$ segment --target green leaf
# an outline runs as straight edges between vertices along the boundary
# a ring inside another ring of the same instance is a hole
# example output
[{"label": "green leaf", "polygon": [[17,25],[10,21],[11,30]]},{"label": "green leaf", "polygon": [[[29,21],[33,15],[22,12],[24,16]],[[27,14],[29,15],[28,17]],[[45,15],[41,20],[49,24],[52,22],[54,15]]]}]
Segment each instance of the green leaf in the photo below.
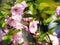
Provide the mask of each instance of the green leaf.
[{"label": "green leaf", "polygon": [[4,7],[4,4],[0,4],[0,7]]},{"label": "green leaf", "polygon": [[2,23],[0,21],[0,27],[2,27]]},{"label": "green leaf", "polygon": [[8,35],[5,35],[4,38],[4,40],[11,39],[12,37]]},{"label": "green leaf", "polygon": [[29,10],[29,7],[26,7],[24,10],[24,12]]},{"label": "green leaf", "polygon": [[41,3],[40,3],[38,7],[39,10],[46,10],[50,8],[48,7],[50,7],[48,3],[43,3],[45,2]]},{"label": "green leaf", "polygon": [[13,3],[12,2],[8,2],[6,3],[10,6],[13,6]]},{"label": "green leaf", "polygon": [[53,19],[51,16],[50,18],[48,18],[45,20],[44,21],[45,24],[49,24]]},{"label": "green leaf", "polygon": [[13,35],[14,34],[14,30],[16,29],[12,28],[11,28],[8,33],[8,35]]},{"label": "green leaf", "polygon": [[0,16],[2,16],[2,17],[6,15],[8,13],[4,11],[0,11]]},{"label": "green leaf", "polygon": [[38,41],[45,42],[44,38],[46,35],[46,33],[43,34],[42,33],[38,39]]},{"label": "green leaf", "polygon": [[46,10],[48,11],[44,11],[44,13],[52,15],[56,13],[55,12],[51,10]]},{"label": "green leaf", "polygon": [[16,30],[15,28],[11,28],[8,33],[8,35],[13,35],[19,32],[21,30]]},{"label": "green leaf", "polygon": [[7,22],[3,22],[2,25],[3,28],[7,27]]},{"label": "green leaf", "polygon": [[4,43],[6,45],[10,44],[9,43],[12,39],[12,37],[8,35],[4,36],[3,44]]},{"label": "green leaf", "polygon": [[47,2],[52,2],[54,0],[37,0],[38,3]]},{"label": "green leaf", "polygon": [[53,34],[54,27],[55,29],[56,27],[57,26],[53,27],[52,28],[48,30],[48,34]]},{"label": "green leaf", "polygon": [[24,0],[16,0],[16,4],[19,3],[20,3]]},{"label": "green leaf", "polygon": [[27,14],[25,14],[24,17],[27,18],[29,17],[33,17],[33,15]]},{"label": "green leaf", "polygon": [[53,22],[55,22],[59,24],[60,24],[60,18],[58,18],[58,19]]},{"label": "green leaf", "polygon": [[33,13],[34,7],[33,9],[33,4],[30,4],[29,10]]},{"label": "green leaf", "polygon": [[3,11],[1,11],[0,14],[0,27],[5,27],[7,23],[3,20],[5,20],[5,17],[7,13]]}]

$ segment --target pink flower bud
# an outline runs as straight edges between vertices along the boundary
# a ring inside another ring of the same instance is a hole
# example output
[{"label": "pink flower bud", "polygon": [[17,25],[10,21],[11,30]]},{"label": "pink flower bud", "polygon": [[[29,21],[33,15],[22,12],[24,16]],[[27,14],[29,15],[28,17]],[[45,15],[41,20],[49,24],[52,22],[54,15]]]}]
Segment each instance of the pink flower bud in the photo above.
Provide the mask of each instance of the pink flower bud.
[{"label": "pink flower bud", "polygon": [[60,7],[59,5],[56,9],[56,13],[59,18],[60,16]]}]

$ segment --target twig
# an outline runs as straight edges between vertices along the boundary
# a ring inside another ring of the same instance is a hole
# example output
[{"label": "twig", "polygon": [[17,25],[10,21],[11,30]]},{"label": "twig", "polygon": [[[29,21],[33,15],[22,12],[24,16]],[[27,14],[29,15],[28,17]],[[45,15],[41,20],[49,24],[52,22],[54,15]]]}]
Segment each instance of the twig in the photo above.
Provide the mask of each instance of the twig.
[{"label": "twig", "polygon": [[50,43],[48,44],[52,45],[52,42],[48,34],[47,33],[48,39],[49,37]]}]

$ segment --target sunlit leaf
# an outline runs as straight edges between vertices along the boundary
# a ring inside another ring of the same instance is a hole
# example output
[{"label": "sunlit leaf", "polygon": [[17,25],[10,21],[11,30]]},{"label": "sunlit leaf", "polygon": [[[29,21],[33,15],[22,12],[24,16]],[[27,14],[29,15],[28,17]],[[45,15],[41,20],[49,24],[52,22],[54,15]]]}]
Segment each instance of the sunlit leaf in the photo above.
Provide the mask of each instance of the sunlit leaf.
[{"label": "sunlit leaf", "polygon": [[30,4],[29,10],[32,11],[33,14],[34,7],[33,9],[33,4]]},{"label": "sunlit leaf", "polygon": [[8,35],[13,35],[19,32],[21,30],[15,30],[15,28],[11,28],[8,33]]},{"label": "sunlit leaf", "polygon": [[7,22],[3,22],[2,25],[3,28],[7,27]]},{"label": "sunlit leaf", "polygon": [[10,44],[9,43],[12,39],[12,37],[8,35],[6,35],[5,37],[4,35],[4,40],[2,42],[6,45]]},{"label": "sunlit leaf", "polygon": [[58,19],[53,22],[55,22],[59,24],[60,24],[60,18],[58,18]]},{"label": "sunlit leaf", "polygon": [[49,7],[49,4],[47,3],[40,3],[39,8],[38,6],[39,10],[43,10],[44,8]]},{"label": "sunlit leaf", "polygon": [[40,36],[38,40],[38,41],[45,42],[47,41],[44,41],[44,37],[46,36],[46,33],[45,33],[41,35]]},{"label": "sunlit leaf", "polygon": [[45,24],[48,24],[54,19],[51,17],[45,20],[44,21]]},{"label": "sunlit leaf", "polygon": [[19,3],[20,3],[24,0],[16,0],[16,4]]}]

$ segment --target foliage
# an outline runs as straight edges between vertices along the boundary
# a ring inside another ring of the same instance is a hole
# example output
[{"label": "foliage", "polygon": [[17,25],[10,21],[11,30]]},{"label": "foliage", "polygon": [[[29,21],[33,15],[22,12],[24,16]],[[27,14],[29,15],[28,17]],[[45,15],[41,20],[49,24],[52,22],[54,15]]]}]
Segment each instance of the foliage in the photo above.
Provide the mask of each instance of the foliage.
[{"label": "foliage", "polygon": [[[50,29],[48,29],[48,26],[50,22],[54,20],[52,17],[53,15],[55,15],[55,10],[57,6],[59,6],[60,4],[59,2],[56,3],[56,2],[54,2],[54,0],[25,0],[28,5],[29,6],[24,9],[24,12],[29,11],[30,10],[32,12],[32,14],[24,14],[24,16],[23,16],[24,18],[32,17],[33,19],[31,20],[32,21],[32,20],[38,20],[39,21],[39,26],[41,27],[37,29],[37,32],[41,33],[39,36],[38,39],[33,38],[38,41],[40,41],[40,42],[47,42],[46,39],[43,38],[46,37],[46,34],[52,34],[53,32],[52,31],[55,27],[52,28]],[[8,2],[4,4],[4,3],[0,4],[0,26],[3,29],[9,26],[7,26],[8,24],[7,22],[5,22],[5,18],[6,18],[6,16],[8,16],[11,17],[12,14],[11,14],[11,8],[13,5],[21,3],[22,1],[24,1],[24,0],[16,0],[16,2],[14,3],[13,2],[9,2],[9,1]],[[3,42],[8,43],[9,41],[11,41],[11,36],[17,33],[21,30],[18,30],[14,28],[10,28],[8,34],[4,36],[4,39]],[[57,20],[54,21],[55,22],[57,23],[60,24],[60,18],[57,19]],[[27,32],[28,35],[30,35],[30,37],[27,38],[29,38],[32,37],[32,39],[35,34],[33,34],[33,36],[31,36],[32,34],[29,33]],[[28,27],[30,22],[25,22],[28,23]],[[23,22],[23,21],[22,21]],[[24,29],[23,29],[24,30]],[[16,31],[15,30],[16,30]],[[15,32],[14,31],[15,31]],[[26,32],[26,31],[25,31]],[[50,42],[51,43],[51,42]],[[6,45],[7,45],[7,44]]]}]

